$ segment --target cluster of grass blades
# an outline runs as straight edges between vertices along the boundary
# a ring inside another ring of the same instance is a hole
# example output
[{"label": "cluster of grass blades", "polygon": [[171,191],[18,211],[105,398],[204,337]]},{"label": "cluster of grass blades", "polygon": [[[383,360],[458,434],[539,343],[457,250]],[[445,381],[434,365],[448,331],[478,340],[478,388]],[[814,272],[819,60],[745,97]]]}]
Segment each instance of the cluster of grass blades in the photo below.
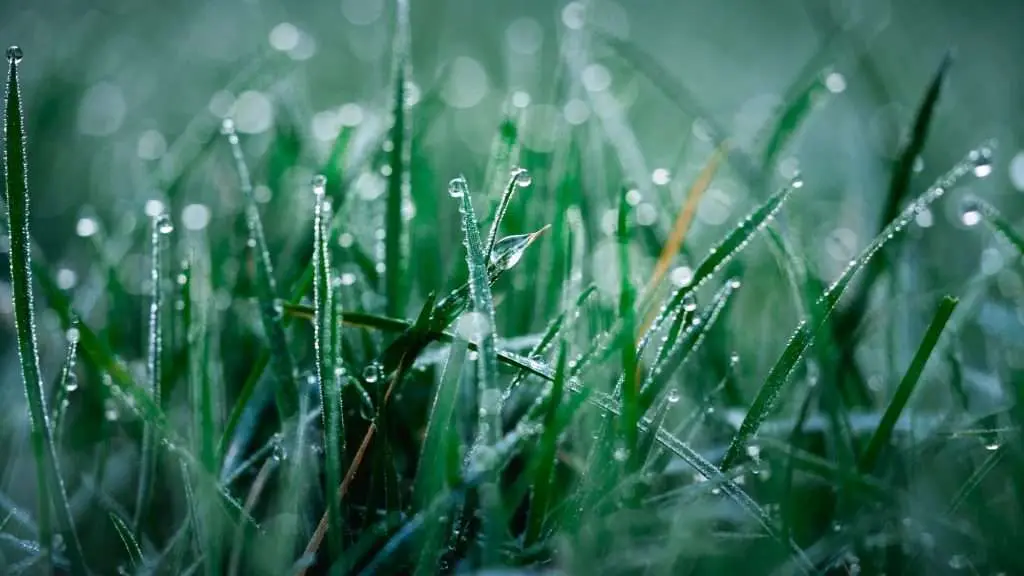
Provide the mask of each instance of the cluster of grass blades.
[{"label": "cluster of grass blades", "polygon": [[[418,125],[433,122],[437,109],[410,103],[411,43],[408,0],[397,1],[388,125],[369,136],[369,150],[349,151],[354,135],[344,129],[324,159],[303,158],[300,138],[283,126],[273,149],[316,174],[296,202],[312,214],[298,251],[284,252],[255,193],[260,179],[276,181],[276,171],[254,169],[230,117],[211,132],[203,154],[234,170],[237,228],[184,230],[163,212],[150,221],[145,296],[110,289],[109,299],[146,309],[140,371],[106,319],[61,288],[32,236],[25,120],[18,82],[22,51],[11,47],[4,114],[4,187],[14,330],[29,419],[31,482],[15,483],[20,454],[0,459],[0,567],[12,573],[443,574],[503,569],[528,573],[700,574],[719,573],[831,574],[963,570],[1012,573],[1022,568],[1012,541],[1024,528],[1020,406],[956,411],[942,398],[967,395],[957,347],[964,308],[954,296],[940,298],[898,383],[864,391],[856,406],[836,391],[861,371],[859,332],[877,281],[901,255],[895,248],[916,217],[967,178],[985,178],[993,171],[994,144],[982,144],[915,196],[911,165],[924,149],[949,61],[935,74],[893,172],[879,233],[834,281],[815,276],[787,227],[800,225],[799,202],[813,183],[796,176],[776,185],[772,174],[823,97],[821,68],[852,41],[842,36],[811,60],[788,91],[786,104],[762,131],[756,153],[736,149],[720,126],[713,126],[713,147],[666,231],[638,225],[633,208],[650,184],[591,186],[614,175],[635,178],[646,173],[637,143],[613,97],[587,94],[595,115],[584,135],[559,125],[557,150],[548,159],[521,149],[519,114],[502,118],[478,194],[461,175],[440,186],[431,179]],[[707,250],[687,245],[701,195],[727,169],[762,199]],[[778,287],[745,265],[766,235],[798,317],[795,329],[742,313],[741,302]],[[404,207],[412,201],[446,216],[461,240],[454,279],[438,278],[440,240],[420,238]],[[693,116],[706,116],[692,90],[675,82],[627,41],[597,37]],[[51,392],[43,385],[35,292],[60,321],[63,357]],[[743,326],[767,323],[778,338],[763,348],[782,351],[763,373],[753,373],[729,346]],[[974,223],[984,221],[1021,263],[1022,235],[989,201],[973,197],[965,207]],[[383,224],[367,235],[354,215],[362,180],[380,177],[383,193],[372,201]],[[682,251],[699,257],[689,276],[665,294],[670,269]],[[565,82],[572,87],[588,63],[580,46],[566,61]],[[601,239],[594,206],[608,206],[616,225]],[[219,271],[230,261],[246,279],[228,282]],[[923,476],[946,473],[920,497]],[[605,153],[615,154],[622,174],[605,168]],[[592,259],[588,247],[605,242],[612,250]],[[363,235],[382,241],[376,253],[359,242]],[[1008,384],[1020,376],[1000,367],[994,372]],[[947,392],[939,363],[956,376]]]}]

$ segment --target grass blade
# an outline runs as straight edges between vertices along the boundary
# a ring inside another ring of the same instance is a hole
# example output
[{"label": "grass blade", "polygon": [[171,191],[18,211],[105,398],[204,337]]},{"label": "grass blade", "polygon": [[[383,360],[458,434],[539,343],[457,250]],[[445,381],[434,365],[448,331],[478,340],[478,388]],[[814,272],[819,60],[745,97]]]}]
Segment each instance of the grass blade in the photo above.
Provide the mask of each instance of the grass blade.
[{"label": "grass blade", "polygon": [[[882,223],[889,223],[898,216],[901,206],[909,194],[914,165],[924,149],[942,89],[945,78],[952,63],[951,55],[947,53],[935,73],[922,101],[917,110],[909,139],[901,151],[892,171],[888,188],[886,204],[882,214]],[[858,292],[841,314],[835,325],[836,334],[851,334],[855,332],[863,318],[870,294],[870,289],[888,266],[887,260],[883,255],[868,266]]]},{"label": "grass blade", "polygon": [[825,291],[818,300],[811,312],[812,322],[801,321],[786,347],[768,374],[722,461],[721,468],[727,470],[738,461],[747,443],[756,433],[760,425],[774,407],[776,401],[791,373],[813,340],[817,332],[824,327],[854,275],[866,266],[882,248],[906,228],[910,221],[919,213],[944,195],[946,190],[953,186],[966,175],[974,172],[979,157],[989,155],[987,146],[983,146],[977,150],[973,150],[902,211],[881,232]]},{"label": "grass blade", "polygon": [[249,231],[250,243],[255,252],[255,282],[263,327],[267,337],[269,350],[278,382],[275,388],[278,409],[282,422],[297,410],[297,401],[294,396],[297,377],[295,365],[290,352],[280,312],[272,262],[255,197],[251,178],[232,119],[225,119],[222,129],[230,145],[244,198],[246,220]]},{"label": "grass blade", "polygon": [[134,567],[139,567],[143,561],[143,556],[141,548],[135,538],[129,526],[117,515],[111,512],[109,516],[125,548],[129,555],[130,564]]},{"label": "grass blade", "polygon": [[407,236],[402,210],[411,185],[410,177],[411,147],[411,112],[408,103],[407,90],[411,75],[411,34],[409,18],[409,0],[396,0],[396,27],[393,46],[392,77],[394,96],[390,137],[389,168],[385,217],[385,280],[386,312],[389,316],[400,317],[405,313],[405,292],[403,286],[405,244]]},{"label": "grass blade", "polygon": [[316,373],[320,394],[325,460],[326,499],[328,520],[328,548],[333,557],[341,553],[342,541],[340,503],[332,495],[341,482],[341,457],[340,440],[342,436],[341,421],[341,374],[336,373],[336,369],[343,370],[341,366],[335,367],[337,335],[335,323],[335,307],[331,282],[331,270],[328,226],[331,220],[331,208],[326,196],[326,177],[318,176],[314,178],[313,189],[315,198],[314,215],[314,301],[315,305],[314,342],[316,361]]},{"label": "grass blade", "polygon": [[557,423],[558,410],[562,395],[567,374],[567,345],[562,339],[559,348],[555,374],[551,392],[551,400],[543,421],[543,430],[533,472],[533,490],[524,541],[525,546],[529,547],[541,538],[545,521],[551,504],[552,481],[556,460],[557,441],[559,434]]},{"label": "grass blade", "polygon": [[897,420],[910,398],[917,384],[946,324],[959,301],[947,295],[940,304],[926,332],[924,337],[885,412],[860,459],[859,467],[862,472],[869,473],[873,471],[882,450],[888,445]]},{"label": "grass blade", "polygon": [[624,380],[620,390],[622,407],[619,432],[623,447],[628,453],[627,472],[633,472],[639,467],[638,452],[639,437],[638,424],[641,414],[639,403],[640,387],[637,352],[635,342],[635,290],[630,279],[629,230],[629,205],[626,199],[626,193],[624,189],[620,195],[617,234],[620,280],[619,316],[622,326],[619,341],[621,352],[621,367]]},{"label": "grass blade", "polygon": [[964,208],[965,212],[976,211],[981,215],[983,220],[1000,236],[1016,249],[1020,257],[1024,257],[1024,235],[1016,231],[995,206],[980,198],[976,197],[969,197]]},{"label": "grass blade", "polygon": [[53,425],[54,445],[58,448],[62,443],[63,429],[67,409],[70,404],[70,394],[79,388],[75,370],[79,341],[78,320],[73,318],[71,326],[66,333],[67,344],[55,396],[55,401]]},{"label": "grass blade", "polygon": [[9,68],[4,110],[4,160],[5,200],[9,238],[9,258],[13,314],[22,376],[29,413],[31,441],[36,464],[39,505],[39,535],[48,563],[52,550],[52,536],[49,524],[52,504],[59,519],[72,564],[76,570],[85,570],[81,548],[74,525],[53,443],[53,433],[40,374],[32,285],[31,239],[29,226],[30,208],[24,122],[18,70],[22,55],[21,48],[12,45],[6,52]]},{"label": "grass blade", "polygon": [[[164,213],[153,218],[151,234],[151,288],[148,333],[147,368],[149,390],[156,404],[161,405],[161,380],[164,326],[162,320],[167,305],[164,295],[166,278],[164,261],[169,254],[166,238],[174,230],[169,216]],[[155,459],[155,434],[150,426],[144,424],[140,471],[132,526],[138,530],[149,501],[149,493],[152,487],[152,478],[156,464]]]},{"label": "grass blade", "polygon": [[675,313],[683,306],[684,302],[716,272],[724,266],[736,254],[747,246],[754,235],[768,223],[780,209],[793,190],[802,186],[802,181],[795,180],[777,192],[748,216],[730,232],[728,236],[711,249],[708,255],[697,267],[689,284],[678,289],[649,324],[648,331],[660,328],[670,315]]},{"label": "grass blade", "polygon": [[532,182],[532,178],[527,170],[520,168],[515,168],[512,171],[507,184],[504,189],[490,228],[484,253],[486,262],[489,262],[500,230],[500,226],[515,191],[519,188],[526,187]]}]

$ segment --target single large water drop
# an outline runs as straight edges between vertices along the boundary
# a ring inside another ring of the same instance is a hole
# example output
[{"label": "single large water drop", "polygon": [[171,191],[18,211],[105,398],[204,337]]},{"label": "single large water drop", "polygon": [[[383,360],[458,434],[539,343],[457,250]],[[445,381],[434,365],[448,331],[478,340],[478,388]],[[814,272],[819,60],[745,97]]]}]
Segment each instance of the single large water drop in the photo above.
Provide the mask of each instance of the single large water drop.
[{"label": "single large water drop", "polygon": [[448,186],[448,192],[451,197],[456,198],[461,198],[465,195],[468,184],[462,176],[451,179]]},{"label": "single large water drop", "polygon": [[233,118],[224,118],[221,124],[221,133],[225,135],[231,135],[235,133],[235,124]]},{"label": "single large water drop", "polygon": [[8,62],[12,64],[16,64],[20,63],[23,57],[23,52],[21,48],[17,45],[13,45],[8,47],[6,51],[6,55]]},{"label": "single large water drop", "polygon": [[992,150],[987,147],[983,147],[971,152],[970,159],[973,164],[973,172],[976,177],[980,178],[984,178],[990,175],[993,171],[992,156]]},{"label": "single large water drop", "polygon": [[173,223],[168,214],[160,214],[155,218],[157,231],[161,234],[170,234],[174,229]]},{"label": "single large water drop", "polygon": [[532,183],[532,176],[526,169],[520,168],[515,168],[513,171],[513,176],[516,186],[522,188],[530,186]]},{"label": "single large water drop", "polygon": [[982,219],[982,215],[978,203],[972,199],[966,199],[961,206],[961,221],[965,226],[972,227],[978,224]]},{"label": "single large water drop", "polygon": [[326,176],[320,174],[316,174],[312,179],[312,185],[313,191],[316,196],[321,196],[325,195],[326,191],[326,186],[327,180]]},{"label": "single large water drop", "polygon": [[503,237],[495,243],[490,258],[492,265],[507,270],[515,266],[521,259],[525,251],[531,240],[531,234],[524,234]]}]

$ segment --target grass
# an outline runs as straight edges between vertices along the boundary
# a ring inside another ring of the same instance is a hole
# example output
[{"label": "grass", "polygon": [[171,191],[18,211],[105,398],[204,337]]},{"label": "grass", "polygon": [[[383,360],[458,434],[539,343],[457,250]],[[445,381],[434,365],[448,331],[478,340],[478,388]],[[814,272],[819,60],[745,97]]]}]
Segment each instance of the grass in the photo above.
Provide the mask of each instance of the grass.
[{"label": "grass", "polygon": [[[467,177],[435,173],[436,143],[424,136],[450,116],[432,88],[413,106],[410,3],[397,2],[390,85],[381,105],[389,121],[346,128],[317,155],[298,122],[280,113],[263,149],[249,145],[230,118],[170,152],[162,176],[169,205],[180,206],[193,178],[227,173],[204,183],[230,202],[210,205],[218,216],[199,229],[164,213],[153,216],[148,237],[101,238],[96,246],[123,241],[145,254],[148,281],[132,292],[113,258],[94,265],[104,306],[88,305],[85,287],[61,288],[55,267],[32,236],[28,168],[46,170],[27,157],[25,109],[18,86],[20,59],[11,55],[4,113],[4,181],[13,335],[28,414],[28,455],[11,435],[0,458],[0,564],[10,573],[419,574],[478,572],[660,574],[1016,573],[1024,569],[1017,553],[1024,499],[1019,370],[1008,358],[1022,329],[993,321],[1005,307],[984,268],[936,283],[919,249],[960,233],[995,243],[1004,268],[1019,274],[1024,240],[1000,201],[971,195],[959,209],[964,230],[915,223],[967,181],[986,182],[1001,158],[991,142],[969,149],[928,185],[912,166],[929,148],[951,62],[947,57],[932,77],[889,174],[878,232],[838,275],[819,267],[805,207],[819,191],[813,178],[775,176],[821,108],[838,99],[825,82],[837,53],[865,57],[850,34],[838,35],[806,63],[751,147],[736,146],[725,126],[711,119],[711,141],[682,153],[697,170],[678,174],[677,195],[649,180],[643,142],[615,98],[580,81],[593,62],[582,36],[567,34],[558,100],[582,91],[595,116],[578,126],[555,122],[553,151],[538,152],[528,145],[532,108],[503,110],[486,158],[467,161]],[[631,43],[595,32],[607,58],[670,97],[688,118],[708,117],[698,95]],[[716,229],[701,220],[702,203],[723,178],[748,190],[739,217]],[[293,193],[258,199],[260,184],[285,192],[284,173],[296,166],[318,175]],[[51,392],[43,387],[43,371],[58,365]],[[885,367],[906,364],[902,378]]]}]

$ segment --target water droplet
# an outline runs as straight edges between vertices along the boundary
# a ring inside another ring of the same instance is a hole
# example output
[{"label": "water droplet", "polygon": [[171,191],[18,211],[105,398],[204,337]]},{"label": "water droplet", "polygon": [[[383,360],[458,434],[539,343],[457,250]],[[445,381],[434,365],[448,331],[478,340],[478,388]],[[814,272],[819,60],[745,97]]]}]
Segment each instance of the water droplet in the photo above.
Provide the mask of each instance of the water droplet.
[{"label": "water droplet", "polygon": [[533,180],[531,174],[526,169],[520,168],[515,168],[513,171],[516,186],[523,188],[530,186]]},{"label": "water droplet", "polygon": [[513,235],[502,238],[495,242],[490,258],[491,264],[502,269],[507,270],[515,266],[521,259],[534,236],[530,234],[523,234],[519,235]]},{"label": "water droplet", "polygon": [[668,391],[666,398],[666,401],[670,404],[675,404],[679,402],[680,398],[680,393],[675,389],[673,388]]},{"label": "water droplet", "polygon": [[312,185],[313,191],[316,196],[321,196],[325,195],[326,191],[326,186],[327,180],[326,176],[320,174],[316,174],[312,179]]},{"label": "water droplet", "polygon": [[790,186],[794,189],[801,189],[804,185],[804,180],[802,175],[800,172],[796,172],[793,176],[790,181]]},{"label": "water droplet", "polygon": [[993,170],[992,159],[992,150],[987,147],[983,147],[971,152],[969,157],[973,165],[973,172],[976,177],[981,178],[985,178],[991,174]]},{"label": "water droplet", "polygon": [[993,440],[995,441],[987,442],[984,447],[988,451],[995,451],[999,449],[1001,445],[998,440]]},{"label": "water droplet", "polygon": [[462,176],[451,179],[448,186],[448,192],[451,197],[456,198],[462,198],[465,194],[468,185],[465,179]]},{"label": "water droplet", "polygon": [[682,303],[682,306],[685,311],[692,312],[697,309],[697,303],[694,296],[693,296],[692,292],[686,294]]},{"label": "water droplet", "polygon": [[742,283],[738,278],[732,278],[734,279],[730,279],[729,284],[732,289],[737,289],[741,287]]},{"label": "water droplet", "polygon": [[730,364],[734,365],[738,364],[740,360],[740,356],[739,353],[735,351],[731,353],[730,358]]},{"label": "water droplet", "polygon": [[369,384],[373,384],[380,380],[382,369],[378,363],[374,362],[366,366],[363,371],[363,379]]},{"label": "water droplet", "polygon": [[716,496],[720,494],[721,494],[721,488],[717,486],[715,486],[710,490],[711,494],[716,495]]},{"label": "water droplet", "polygon": [[23,52],[21,48],[17,45],[13,45],[8,47],[6,51],[6,56],[9,63],[16,64],[20,63],[23,57]]},{"label": "water droplet", "polygon": [[272,451],[272,457],[276,462],[281,462],[287,459],[288,455],[286,447],[284,445],[283,437],[280,433],[276,433],[271,437]]},{"label": "water droplet", "polygon": [[157,231],[161,234],[170,234],[174,229],[173,223],[170,218],[167,214],[161,214],[156,217],[156,225]]},{"label": "water droplet", "polygon": [[74,373],[69,373],[64,387],[66,392],[72,392],[76,391],[79,387],[78,378]]},{"label": "water droplet", "polygon": [[628,450],[623,447],[617,447],[613,454],[613,458],[619,462],[624,462],[628,458],[629,454]]},{"label": "water droplet", "polygon": [[983,217],[978,204],[974,199],[969,198],[964,200],[961,206],[961,221],[965,226],[972,227],[978,224]]}]

